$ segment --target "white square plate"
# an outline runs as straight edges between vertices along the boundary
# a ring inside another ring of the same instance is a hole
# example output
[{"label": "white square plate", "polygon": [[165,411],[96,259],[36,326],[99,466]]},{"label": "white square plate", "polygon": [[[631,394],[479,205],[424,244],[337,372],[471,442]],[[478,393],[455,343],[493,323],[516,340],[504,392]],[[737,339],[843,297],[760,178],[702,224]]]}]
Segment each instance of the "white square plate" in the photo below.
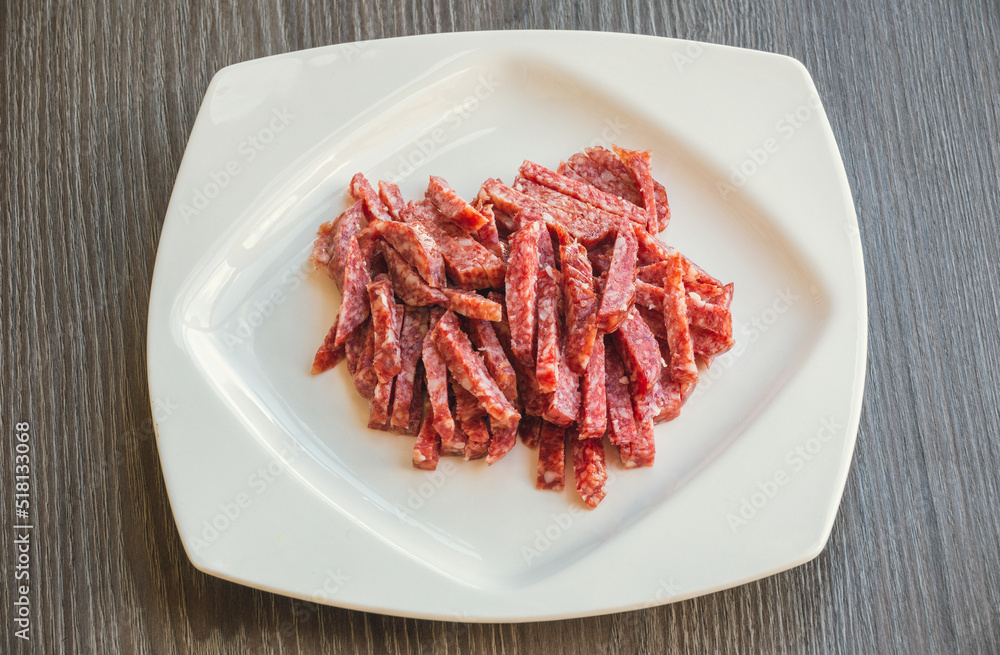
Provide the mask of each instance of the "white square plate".
[{"label": "white square plate", "polygon": [[[837,146],[810,76],[796,60],[772,54],[652,37],[582,32],[496,32],[431,35],[334,46],[251,61],[224,69],[213,78],[195,123],[164,223],[151,294],[148,345],[149,377],[163,471],[179,532],[194,566],[225,579],[318,602],[406,616],[484,621],[520,621],[583,616],[665,603],[740,584],[804,563],[820,553],[829,535],[852,456],[863,390],[867,325],[864,273],[856,216]],[[607,499],[594,511],[585,511],[568,484],[564,494],[534,490],[535,453],[520,444],[496,466],[445,458],[435,474],[411,468],[411,439],[367,430],[367,403],[357,395],[343,366],[319,377],[309,376],[310,359],[336,314],[340,299],[329,280],[306,262],[317,226],[347,207],[345,189],[353,173],[397,181],[408,199],[421,196],[429,174],[440,174],[467,198],[491,175],[510,183],[523,158],[551,167],[590,144],[652,149],[654,174],[667,187],[673,218],[663,239],[736,288],[733,311],[738,347],[712,366],[677,420],[658,426],[655,466],[624,472],[613,455]]]}]

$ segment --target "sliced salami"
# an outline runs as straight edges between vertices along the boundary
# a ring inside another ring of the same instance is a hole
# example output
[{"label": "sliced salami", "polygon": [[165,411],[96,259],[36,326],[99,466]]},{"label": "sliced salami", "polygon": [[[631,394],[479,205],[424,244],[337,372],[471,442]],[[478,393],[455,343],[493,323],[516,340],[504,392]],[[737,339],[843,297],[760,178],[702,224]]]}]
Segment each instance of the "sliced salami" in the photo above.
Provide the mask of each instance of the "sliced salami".
[{"label": "sliced salami", "polygon": [[651,466],[653,465],[655,454],[654,422],[650,419],[640,422],[637,426],[637,438],[630,442],[619,445],[621,459],[626,469]]},{"label": "sliced salami", "polygon": [[565,428],[543,421],[540,431],[539,451],[536,484],[536,488],[559,491],[563,490],[565,481]]},{"label": "sliced salami", "polygon": [[[584,150],[589,158],[602,165],[622,179],[632,181],[625,164],[619,160],[613,152],[599,146]],[[670,210],[665,188],[662,184],[654,180],[654,187],[657,209],[660,219],[659,231],[665,229],[670,219]]]},{"label": "sliced salami", "polygon": [[542,424],[542,420],[539,416],[524,415],[518,425],[518,433],[525,446],[533,450],[538,447],[540,436],[540,429]]},{"label": "sliced salami", "polygon": [[492,428],[492,434],[486,459],[487,464],[491,465],[503,457],[512,449],[516,442],[520,422],[518,425],[508,426],[497,426]]},{"label": "sliced salami", "polygon": [[386,207],[392,218],[397,221],[401,220],[401,215],[400,213],[405,206],[405,202],[397,184],[391,182],[379,181],[378,185],[379,189],[379,197]]},{"label": "sliced salami", "polygon": [[427,407],[413,449],[412,461],[415,468],[426,470],[435,470],[439,461],[441,445],[441,438],[433,426],[432,411]]},{"label": "sliced salami", "polygon": [[654,334],[634,307],[616,332],[612,336],[615,346],[631,379],[635,385],[635,394],[644,396],[649,393],[658,381],[662,366],[660,350]]},{"label": "sliced salami", "polygon": [[624,218],[619,226],[613,253],[598,312],[598,328],[605,333],[613,333],[625,318],[634,300],[635,290],[637,240],[628,220]]},{"label": "sliced salami", "polygon": [[402,368],[402,362],[398,337],[400,327],[396,322],[397,318],[396,305],[391,283],[387,277],[373,281],[367,285],[373,328],[375,332],[375,349],[373,359],[373,367],[380,382],[385,383],[397,375]]},{"label": "sliced salami", "polygon": [[[438,434],[445,440],[450,440],[454,433],[455,425],[449,404],[447,367],[437,350],[429,331],[422,342],[422,358],[434,427]],[[434,328],[443,312],[436,312],[432,311],[430,329]]]},{"label": "sliced salami", "polygon": [[400,360],[401,366],[396,378],[393,406],[390,423],[394,428],[407,429],[410,424],[410,416],[417,376],[417,367],[421,358],[423,342],[428,329],[428,311],[423,308],[406,306],[399,341]]},{"label": "sliced salami", "polygon": [[580,439],[592,439],[602,437],[607,429],[607,405],[605,359],[605,349],[603,337],[599,334],[593,344],[593,350],[582,383],[582,399],[579,420],[579,428],[578,435]]},{"label": "sliced salami", "polygon": [[447,300],[445,304],[452,311],[472,319],[480,319],[488,321],[500,321],[502,317],[502,309],[500,305],[472,291],[448,288],[441,289]]},{"label": "sliced salami", "polygon": [[664,306],[664,324],[667,332],[670,351],[669,365],[672,380],[682,383],[697,383],[698,375],[697,366],[694,359],[694,351],[687,318],[687,297],[684,287],[683,279],[684,265],[679,253],[674,252],[667,261],[670,265],[664,284],[665,297]]},{"label": "sliced salami", "polygon": [[355,388],[363,398],[369,400],[373,398],[378,379],[373,368],[373,361],[375,346],[374,331],[369,320],[367,324],[366,337],[363,346],[358,358],[358,364],[353,377]]},{"label": "sliced salami", "polygon": [[441,290],[430,287],[410,264],[390,245],[386,242],[380,242],[379,246],[385,260],[388,272],[394,291],[405,304],[415,306],[424,306],[447,303],[447,298]]},{"label": "sliced salami", "polygon": [[538,251],[539,237],[543,226],[539,223],[530,223],[511,235],[511,251],[507,271],[505,300],[511,334],[511,347],[516,358],[528,367],[533,366],[535,352],[534,348],[536,329],[537,287],[538,271]]},{"label": "sliced salami", "polygon": [[605,487],[608,477],[603,440],[599,439],[574,439],[571,435],[570,440],[576,487],[576,491],[585,504],[594,509],[603,500],[606,495]]},{"label": "sliced salami", "polygon": [[[538,385],[543,393],[551,393],[555,391],[558,383],[561,356],[559,328],[559,296],[558,273],[550,266],[539,272],[537,284],[538,305],[537,349],[537,355],[535,371]],[[543,242],[547,237],[547,232],[543,232]]]},{"label": "sliced salami", "polygon": [[558,382],[554,392],[546,395],[548,401],[546,409],[542,416],[547,421],[563,427],[567,427],[577,420],[580,412],[581,399],[579,387],[579,378],[567,365],[565,357],[562,353],[559,360]]},{"label": "sliced salami", "polygon": [[366,178],[362,173],[357,173],[352,179],[350,185],[350,192],[355,201],[362,201],[365,212],[370,221],[376,219],[389,221],[393,219],[389,213],[387,207],[383,203]]},{"label": "sliced salami", "polygon": [[346,342],[336,347],[335,340],[339,319],[338,315],[323,341],[314,358],[311,370],[311,374],[316,375],[331,369],[337,365],[340,361],[346,357]]},{"label": "sliced salami", "polygon": [[482,361],[474,351],[468,337],[461,330],[457,316],[449,310],[439,321],[432,333],[435,344],[454,379],[464,388],[476,397],[495,422],[499,425],[511,425],[519,419],[520,415],[511,403],[504,395],[486,369]]},{"label": "sliced salami", "polygon": [[661,230],[657,211],[654,184],[651,171],[651,153],[647,151],[635,151],[613,146],[615,152],[627,168],[640,192],[642,197],[642,203],[646,217],[646,229],[651,234],[655,234]]},{"label": "sliced salami", "polygon": [[642,209],[633,204],[618,197],[606,193],[589,184],[579,182],[568,178],[535,163],[526,160],[519,169],[520,175],[541,185],[552,189],[614,214],[625,217],[638,224],[646,226],[646,217]]},{"label": "sliced salami", "polygon": [[606,383],[606,392],[608,415],[608,432],[611,443],[615,445],[619,445],[632,442],[636,439],[636,427],[628,385],[629,381],[620,358],[614,349],[607,349],[605,355]]},{"label": "sliced salami", "polygon": [[491,322],[480,319],[469,319],[467,322],[470,339],[483,359],[487,369],[507,399],[513,402],[517,399],[517,385],[516,374],[503,349]]},{"label": "sliced salami", "polygon": [[340,290],[344,291],[344,276],[345,262],[351,242],[362,229],[364,220],[363,203],[358,201],[338,217],[332,225],[328,223],[321,226],[314,246],[313,255],[314,266],[318,268],[325,265],[327,273],[336,283]]},{"label": "sliced salami", "polygon": [[383,222],[377,223],[380,234],[417,272],[429,286],[437,288],[445,285],[445,271],[444,262],[436,243],[430,235],[425,227],[419,223],[405,223],[394,221]]},{"label": "sliced salami", "polygon": [[344,279],[343,294],[335,346],[341,345],[346,339],[369,315],[367,285],[372,281],[362,259],[356,236],[350,240],[344,261]]},{"label": "sliced salami", "polygon": [[475,232],[486,224],[487,220],[483,215],[464,200],[450,187],[444,179],[437,176],[430,176],[430,182],[425,195],[447,219],[467,233]]},{"label": "sliced salami", "polygon": [[597,299],[590,262],[585,248],[579,244],[560,245],[562,295],[565,306],[565,349],[568,366],[579,375],[585,375],[597,333]]}]

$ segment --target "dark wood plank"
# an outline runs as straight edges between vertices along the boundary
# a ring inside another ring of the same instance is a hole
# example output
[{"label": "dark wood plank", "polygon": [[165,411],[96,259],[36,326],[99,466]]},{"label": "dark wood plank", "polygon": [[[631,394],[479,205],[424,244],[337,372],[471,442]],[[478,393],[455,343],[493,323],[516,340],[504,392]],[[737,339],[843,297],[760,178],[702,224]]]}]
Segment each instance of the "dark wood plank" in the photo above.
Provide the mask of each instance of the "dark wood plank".
[{"label": "dark wood plank", "polygon": [[[1000,530],[997,519],[1000,490],[1000,296],[998,289],[1000,130],[1000,15],[991,1],[894,3],[880,0],[862,9],[834,3],[638,2],[384,2],[67,3],[43,0],[4,3],[0,21],[0,270],[2,274],[0,416],[5,439],[0,460],[0,504],[4,525],[1,632],[5,652],[184,653],[282,652],[409,653],[900,652],[929,653],[1000,652]],[[430,32],[527,27],[624,31],[686,38],[784,53],[801,59],[813,74],[843,153],[860,219],[870,297],[869,374],[856,458],[830,545],[818,559],[793,571],[715,595],[659,608],[589,619],[522,625],[471,625],[407,620],[312,605],[234,585],[196,572],[186,559],[170,515],[152,433],[145,365],[145,320],[155,251],[171,188],[202,95],[215,70],[237,61],[332,43]],[[27,647],[14,637],[12,623],[12,434],[19,421],[30,421],[34,471],[33,640]]]}]

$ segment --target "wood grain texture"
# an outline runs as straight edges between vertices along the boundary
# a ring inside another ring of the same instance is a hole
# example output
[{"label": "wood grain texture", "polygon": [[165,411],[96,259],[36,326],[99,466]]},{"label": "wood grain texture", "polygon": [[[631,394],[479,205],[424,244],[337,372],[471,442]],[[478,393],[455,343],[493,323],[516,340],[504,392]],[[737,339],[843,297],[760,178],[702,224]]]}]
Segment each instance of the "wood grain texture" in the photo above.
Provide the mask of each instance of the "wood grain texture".
[{"label": "wood grain texture", "polygon": [[[2,273],[0,375],[0,509],[4,521],[1,650],[12,653],[661,653],[1000,653],[1000,292],[1000,226],[1000,18],[996,2],[873,2],[863,7],[798,0],[751,3],[727,1],[536,3],[454,0],[419,3],[231,1],[215,3],[63,2],[3,2],[0,32],[0,269]],[[216,69],[246,59],[339,42],[430,32],[513,28],[610,30],[687,38],[788,54],[803,61],[815,79],[844,157],[857,206],[868,277],[871,340],[867,386],[856,456],[831,541],[821,557],[793,571],[710,596],[644,611],[545,624],[473,625],[407,620],[307,604],[231,584],[195,571],[185,556],[170,514],[154,442],[145,366],[145,322],[155,250],[172,185],[202,95]],[[15,640],[11,621],[12,425],[31,421],[36,522],[33,642]]]}]

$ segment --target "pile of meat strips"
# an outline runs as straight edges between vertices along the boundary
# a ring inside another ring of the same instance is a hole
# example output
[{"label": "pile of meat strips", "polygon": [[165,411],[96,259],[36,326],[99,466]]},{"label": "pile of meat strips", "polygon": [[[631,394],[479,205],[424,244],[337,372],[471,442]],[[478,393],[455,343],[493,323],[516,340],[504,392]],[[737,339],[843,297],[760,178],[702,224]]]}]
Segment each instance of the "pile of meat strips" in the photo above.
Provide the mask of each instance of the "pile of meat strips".
[{"label": "pile of meat strips", "polygon": [[496,462],[514,447],[518,434],[528,448],[538,448],[537,488],[563,490],[568,443],[579,496],[592,508],[604,498],[607,473],[603,438],[606,434],[626,468],[652,465],[655,449],[653,424],[675,418],[698,380],[698,358],[706,365],[734,344],[729,306],[734,291],[654,236],[667,226],[670,216],[665,189],[651,177],[650,153],[597,147],[572,156],[555,171],[525,160],[512,187],[489,178],[470,205],[440,178],[432,176],[423,201],[404,201],[396,184],[378,182],[378,193],[360,172],[349,184],[354,204],[337,219],[320,227],[311,260],[337,283],[343,298],[339,315],[315,357],[313,374],[328,370],[345,358],[357,391],[371,402],[369,428],[415,435],[413,465],[434,470],[442,454]]}]

